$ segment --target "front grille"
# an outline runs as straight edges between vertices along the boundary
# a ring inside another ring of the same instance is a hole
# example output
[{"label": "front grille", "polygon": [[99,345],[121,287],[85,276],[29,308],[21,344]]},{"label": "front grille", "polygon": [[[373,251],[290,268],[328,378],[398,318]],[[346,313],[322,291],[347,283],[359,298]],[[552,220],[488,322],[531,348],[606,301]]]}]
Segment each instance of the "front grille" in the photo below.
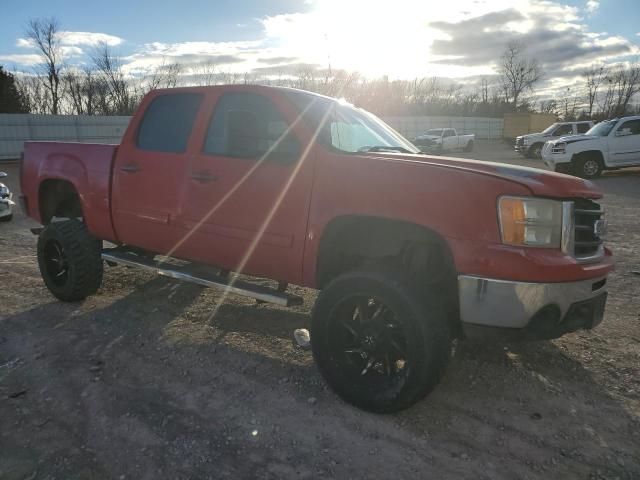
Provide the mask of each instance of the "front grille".
[{"label": "front grille", "polygon": [[574,244],[574,255],[577,259],[592,257],[596,255],[600,252],[603,241],[604,232],[598,232],[596,226],[597,222],[603,218],[604,213],[600,205],[590,200],[584,199],[579,199],[575,201],[574,210],[575,227]]}]

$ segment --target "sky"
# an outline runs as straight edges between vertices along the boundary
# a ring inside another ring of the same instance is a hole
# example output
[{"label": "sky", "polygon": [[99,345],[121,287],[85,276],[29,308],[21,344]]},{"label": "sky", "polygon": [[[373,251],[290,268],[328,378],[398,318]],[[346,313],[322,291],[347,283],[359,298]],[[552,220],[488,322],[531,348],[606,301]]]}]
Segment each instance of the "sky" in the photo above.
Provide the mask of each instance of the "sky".
[{"label": "sky", "polygon": [[296,73],[301,68],[323,69],[328,67],[360,72],[363,76],[407,79],[437,76],[464,82],[495,74],[500,56],[509,40],[520,40],[526,47],[526,55],[537,59],[544,67],[546,88],[561,88],[576,81],[584,67],[596,64],[638,61],[640,55],[640,0],[456,0],[452,2],[424,0],[247,0],[181,0],[113,0],[106,2],[67,0],[3,0],[0,4],[0,64],[13,71],[33,72],[39,61],[34,47],[24,36],[25,25],[29,19],[55,16],[59,21],[67,66],[80,66],[88,61],[88,54],[101,42],[106,42],[122,60],[123,68],[129,76],[143,76],[163,64],[179,63],[186,74],[204,71],[206,65],[215,65],[215,72],[232,72],[279,76]]}]

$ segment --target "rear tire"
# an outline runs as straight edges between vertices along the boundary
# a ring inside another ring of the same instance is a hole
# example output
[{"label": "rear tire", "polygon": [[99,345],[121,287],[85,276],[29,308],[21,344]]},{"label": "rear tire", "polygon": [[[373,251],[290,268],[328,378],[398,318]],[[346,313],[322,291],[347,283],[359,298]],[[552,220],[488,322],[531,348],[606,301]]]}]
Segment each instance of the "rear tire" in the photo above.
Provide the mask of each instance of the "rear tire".
[{"label": "rear tire", "polygon": [[97,291],[102,282],[103,272],[103,265],[101,257],[102,241],[90,235],[85,225],[77,219],[49,223],[38,237],[37,251],[39,268],[43,279],[47,287],[54,296],[63,301],[69,302],[82,300]]},{"label": "rear tire", "polygon": [[572,162],[575,175],[576,175],[582,178],[589,179],[597,178],[601,175],[603,168],[602,160],[592,155],[584,157],[579,157]]},{"label": "rear tire", "polygon": [[311,339],[313,356],[323,377],[332,389],[345,401],[361,409],[379,413],[389,413],[407,408],[422,398],[438,384],[449,361],[451,345],[444,306],[440,296],[429,293],[420,296],[410,287],[403,274],[393,271],[365,271],[348,272],[333,280],[320,293],[313,310],[311,326]]}]

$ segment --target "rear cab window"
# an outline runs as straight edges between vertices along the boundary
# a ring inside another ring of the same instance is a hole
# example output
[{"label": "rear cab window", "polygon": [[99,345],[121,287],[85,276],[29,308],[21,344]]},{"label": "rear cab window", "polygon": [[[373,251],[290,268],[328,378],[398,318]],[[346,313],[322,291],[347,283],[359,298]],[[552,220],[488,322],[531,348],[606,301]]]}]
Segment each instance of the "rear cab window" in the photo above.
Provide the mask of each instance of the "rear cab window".
[{"label": "rear cab window", "polygon": [[142,120],[138,128],[136,144],[139,149],[147,151],[175,153],[185,153],[194,122],[202,100],[203,95],[192,93],[177,93],[162,95],[154,98],[146,109]]},{"label": "rear cab window", "polygon": [[577,133],[579,134],[583,134],[587,132],[591,127],[592,126],[588,123],[578,123],[577,126]]}]

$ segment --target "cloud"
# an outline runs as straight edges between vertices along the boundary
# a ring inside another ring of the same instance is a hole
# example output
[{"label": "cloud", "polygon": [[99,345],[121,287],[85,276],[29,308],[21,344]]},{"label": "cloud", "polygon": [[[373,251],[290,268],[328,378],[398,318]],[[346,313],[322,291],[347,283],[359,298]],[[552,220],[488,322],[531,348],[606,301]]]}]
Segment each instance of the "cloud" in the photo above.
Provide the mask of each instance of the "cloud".
[{"label": "cloud", "polygon": [[[174,63],[180,64],[188,70],[204,66],[213,66],[220,68],[243,65],[260,54],[260,42],[252,41],[240,41],[236,42],[190,42],[168,43],[155,42],[147,44],[134,53],[123,58],[125,71],[132,75],[145,75],[152,71],[159,66]],[[251,68],[240,67],[235,69],[247,71]],[[255,61],[249,64],[254,65]]]},{"label": "cloud", "polygon": [[259,57],[258,62],[270,65],[281,64],[291,62],[298,60],[298,58],[297,57],[293,57],[279,56],[280,57],[260,58]]},{"label": "cloud", "polygon": [[123,43],[123,39],[116,36],[103,33],[89,32],[83,32],[63,31],[60,33],[61,39],[61,44],[66,45],[75,45],[96,46],[100,44],[106,44],[110,46],[117,46]]},{"label": "cloud", "polygon": [[316,71],[320,70],[324,67],[318,64],[299,62],[295,63],[289,63],[264,67],[253,68],[251,73],[270,76],[284,76],[295,75],[301,72]]},{"label": "cloud", "polygon": [[571,71],[576,65],[609,61],[623,56],[636,54],[640,51],[637,46],[621,36],[589,33],[585,26],[579,22],[580,18],[573,7],[538,3],[534,3],[529,11],[510,9],[491,13],[454,23],[450,22],[436,22],[429,24],[445,34],[445,38],[436,39],[431,46],[431,53],[437,57],[433,62],[448,65],[492,65],[496,67],[507,43],[511,41],[521,41],[526,47],[528,56],[538,59],[551,77],[559,76],[563,70]]},{"label": "cloud", "polygon": [[8,62],[24,66],[33,66],[42,63],[42,60],[40,56],[36,54],[11,54],[7,55],[0,55],[0,62]]},{"label": "cloud", "polygon": [[[93,32],[87,32],[61,31],[58,35],[60,45],[70,47],[86,46],[93,47],[102,44],[106,44],[110,46],[117,46],[123,43],[123,39],[116,36],[103,33]],[[17,47],[22,48],[36,48],[36,46],[32,39],[24,38],[18,38],[16,44]]]},{"label": "cloud", "polygon": [[598,0],[587,0],[585,7],[587,12],[589,13],[593,13],[595,12],[599,9],[600,5],[600,1]]}]

